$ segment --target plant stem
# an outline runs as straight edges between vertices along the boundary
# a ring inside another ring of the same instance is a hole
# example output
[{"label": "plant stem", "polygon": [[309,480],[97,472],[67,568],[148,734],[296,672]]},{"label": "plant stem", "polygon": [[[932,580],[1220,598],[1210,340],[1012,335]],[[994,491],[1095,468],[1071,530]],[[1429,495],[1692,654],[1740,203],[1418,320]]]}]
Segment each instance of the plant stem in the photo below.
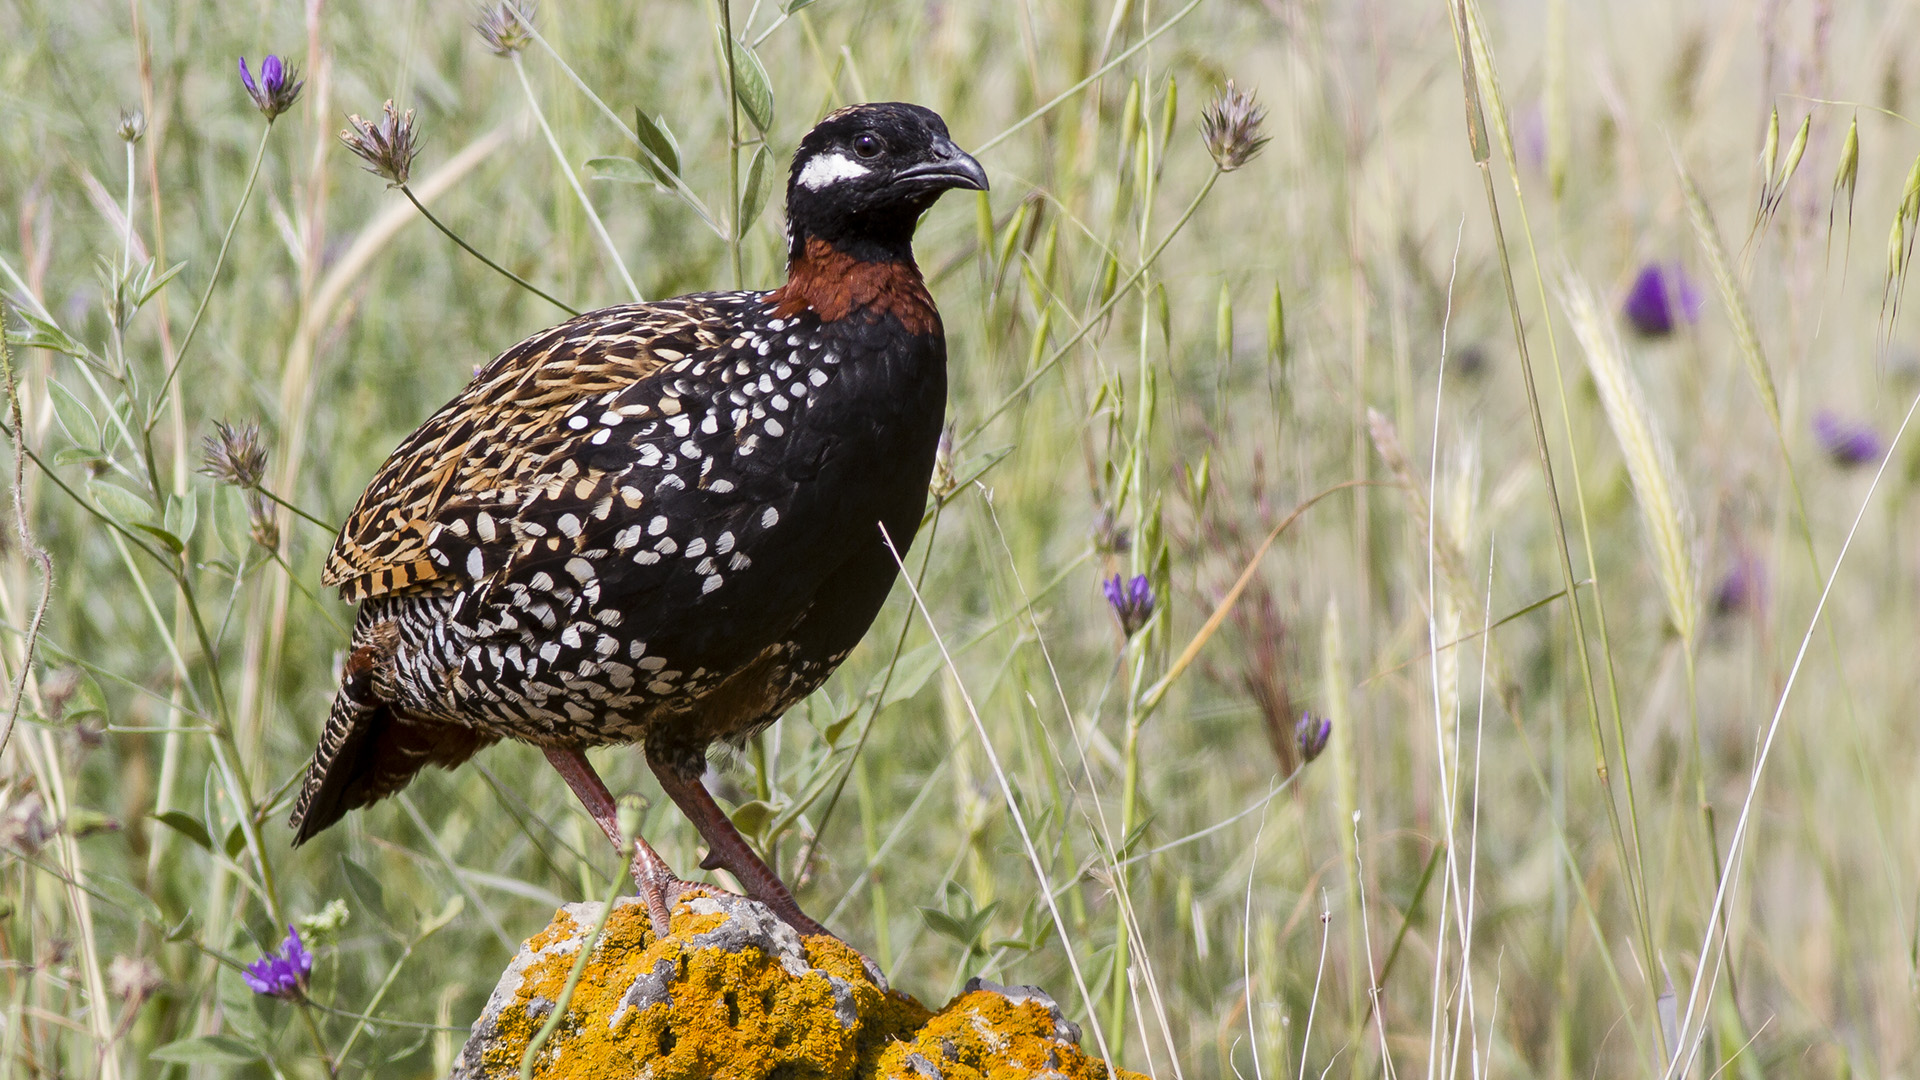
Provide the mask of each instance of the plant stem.
[{"label": "plant stem", "polygon": [[622,851],[622,869],[616,873],[602,905],[602,909],[593,927],[581,944],[566,981],[546,1021],[528,1044],[521,1063],[519,1074],[520,1080],[530,1080],[540,1051],[565,1017],[568,1006],[582,976],[587,963],[608,922],[616,900],[626,879],[627,868],[630,864],[628,849]]},{"label": "plant stem", "polygon": [[255,187],[272,129],[271,123],[263,133],[255,154],[242,195],[227,226],[213,268],[193,317],[177,351],[166,377],[157,393],[145,427],[149,438],[160,417],[160,405],[165,401],[175,378],[196,335],[227,256],[237,225]]},{"label": "plant stem", "polygon": [[739,162],[741,144],[740,137],[738,86],[734,52],[736,45],[733,33],[729,0],[717,0],[723,36],[723,50],[729,108],[729,200],[727,216],[727,231],[731,268],[735,289],[745,288],[741,250],[740,189]]},{"label": "plant stem", "polygon": [[438,219],[415,195],[407,184],[401,184],[400,189],[426,219],[462,249],[492,269],[506,277],[514,283],[574,316],[581,314],[579,310],[549,294],[480,252]]},{"label": "plant stem", "polygon": [[540,108],[520,55],[516,53],[512,58],[513,67],[522,85],[531,110],[558,164],[586,214],[591,227],[605,248],[610,259],[627,289],[633,302],[638,303],[644,302],[644,298],[634,281],[591,201],[587,196]]}]

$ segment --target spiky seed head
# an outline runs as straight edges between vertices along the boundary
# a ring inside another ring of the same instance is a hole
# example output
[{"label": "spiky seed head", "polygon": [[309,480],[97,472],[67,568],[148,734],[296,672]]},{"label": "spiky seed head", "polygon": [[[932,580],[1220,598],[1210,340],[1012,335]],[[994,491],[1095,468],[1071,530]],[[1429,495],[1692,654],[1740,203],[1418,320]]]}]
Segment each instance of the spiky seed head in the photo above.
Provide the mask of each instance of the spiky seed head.
[{"label": "spiky seed head", "polygon": [[1230,79],[1221,93],[1203,110],[1200,123],[1204,143],[1219,169],[1224,172],[1236,170],[1252,159],[1269,140],[1260,133],[1266,112],[1250,92],[1241,92]]},{"label": "spiky seed head", "polygon": [[202,473],[230,485],[244,489],[257,489],[264,477],[268,459],[257,425],[250,423],[231,425],[224,422],[215,422],[214,433],[203,438]]},{"label": "spiky seed head", "polygon": [[298,78],[297,68],[276,55],[269,54],[261,63],[258,82],[253,76],[244,57],[240,57],[238,63],[241,81],[247,94],[270,124],[280,115],[289,110],[297,100],[304,86],[304,81]]},{"label": "spiky seed head", "polygon": [[410,108],[402,114],[397,111],[392,101],[388,100],[383,104],[384,117],[372,123],[356,114],[349,115],[347,128],[339,133],[340,140],[364,162],[366,170],[387,180],[390,187],[404,186],[408,182],[412,162],[418,151],[414,125],[415,112]]},{"label": "spiky seed head", "polygon": [[535,0],[502,0],[483,9],[474,26],[491,52],[500,57],[510,57],[522,51],[532,40],[531,28],[537,7]]},{"label": "spiky seed head", "polygon": [[117,997],[126,1002],[133,1003],[143,1002],[162,982],[161,972],[153,962],[145,958],[122,954],[115,957],[109,965],[107,972],[107,988]]},{"label": "spiky seed head", "polygon": [[138,143],[147,131],[147,121],[143,111],[137,108],[121,110],[116,132],[121,139],[128,143]]}]

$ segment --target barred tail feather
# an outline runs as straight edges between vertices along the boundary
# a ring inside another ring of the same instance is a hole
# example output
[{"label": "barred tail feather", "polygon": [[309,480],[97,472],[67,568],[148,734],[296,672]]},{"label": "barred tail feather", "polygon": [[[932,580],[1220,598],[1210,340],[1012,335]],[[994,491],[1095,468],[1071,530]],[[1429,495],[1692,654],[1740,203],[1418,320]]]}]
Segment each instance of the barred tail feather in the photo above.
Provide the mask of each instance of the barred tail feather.
[{"label": "barred tail feather", "polygon": [[343,818],[348,811],[372,804],[403,789],[426,765],[454,768],[496,739],[460,725],[414,720],[370,692],[371,650],[359,649],[350,657],[344,679],[312,759],[289,822],[295,833],[294,846],[299,846]]}]

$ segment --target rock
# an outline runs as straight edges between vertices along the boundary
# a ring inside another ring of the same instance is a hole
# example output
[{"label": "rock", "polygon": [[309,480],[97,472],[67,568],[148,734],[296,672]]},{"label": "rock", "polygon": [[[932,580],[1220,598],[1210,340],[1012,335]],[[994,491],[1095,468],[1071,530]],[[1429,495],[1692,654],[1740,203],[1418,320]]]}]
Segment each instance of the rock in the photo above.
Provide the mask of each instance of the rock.
[{"label": "rock", "polygon": [[[656,941],[643,904],[634,898],[618,900],[560,1023],[537,1057],[534,1076],[555,1080],[975,1080],[1109,1080],[1143,1080],[1137,1074],[1114,1069],[1080,1051],[1078,1030],[1048,995],[1034,987],[1003,987],[978,979],[937,1013],[902,993],[874,984],[853,949],[830,937],[802,938],[761,904],[730,894],[694,890],[682,896],[671,917],[671,934]],[[453,1080],[505,1080],[517,1077],[527,1045],[553,1011],[583,940],[602,913],[601,903],[566,905],[547,928],[526,942],[499,981],[453,1070]]]}]

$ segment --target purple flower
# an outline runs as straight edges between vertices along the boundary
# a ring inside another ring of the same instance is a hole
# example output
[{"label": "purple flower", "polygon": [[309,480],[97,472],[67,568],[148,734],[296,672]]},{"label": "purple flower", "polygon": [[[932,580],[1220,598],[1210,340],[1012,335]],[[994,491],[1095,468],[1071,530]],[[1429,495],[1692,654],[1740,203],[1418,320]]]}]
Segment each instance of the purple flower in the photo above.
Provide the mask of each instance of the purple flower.
[{"label": "purple flower", "polygon": [[1130,638],[1148,622],[1154,612],[1155,598],[1146,575],[1137,575],[1125,582],[1119,574],[1101,583],[1106,598],[1119,620],[1124,634]]},{"label": "purple flower", "polygon": [[1295,738],[1302,766],[1312,762],[1324,751],[1329,741],[1331,732],[1331,720],[1323,717],[1316,717],[1309,711],[1303,713],[1295,728]]},{"label": "purple flower", "polygon": [[269,55],[260,63],[260,80],[256,83],[244,57],[239,58],[239,70],[243,87],[256,106],[270,123],[293,106],[304,85],[304,81],[297,78],[297,69],[276,55]]},{"label": "purple flower", "polygon": [[1716,613],[1726,615],[1759,609],[1764,602],[1766,594],[1766,568],[1760,557],[1743,547],[1735,556],[1731,564],[1714,588],[1712,600]]},{"label": "purple flower", "polygon": [[1846,468],[1876,462],[1883,456],[1884,448],[1877,432],[1868,423],[1846,420],[1830,410],[1822,409],[1814,416],[1813,427],[1816,438],[1833,462]]},{"label": "purple flower", "polygon": [[313,965],[313,955],[303,946],[296,928],[289,926],[289,934],[278,952],[268,954],[244,968],[243,980],[255,993],[286,999],[296,998],[303,992]]},{"label": "purple flower", "polygon": [[1640,270],[1622,305],[1622,313],[1635,330],[1648,337],[1662,337],[1671,333],[1678,322],[1693,323],[1699,316],[1703,302],[1701,294],[1677,263],[1662,264],[1649,263]]}]

